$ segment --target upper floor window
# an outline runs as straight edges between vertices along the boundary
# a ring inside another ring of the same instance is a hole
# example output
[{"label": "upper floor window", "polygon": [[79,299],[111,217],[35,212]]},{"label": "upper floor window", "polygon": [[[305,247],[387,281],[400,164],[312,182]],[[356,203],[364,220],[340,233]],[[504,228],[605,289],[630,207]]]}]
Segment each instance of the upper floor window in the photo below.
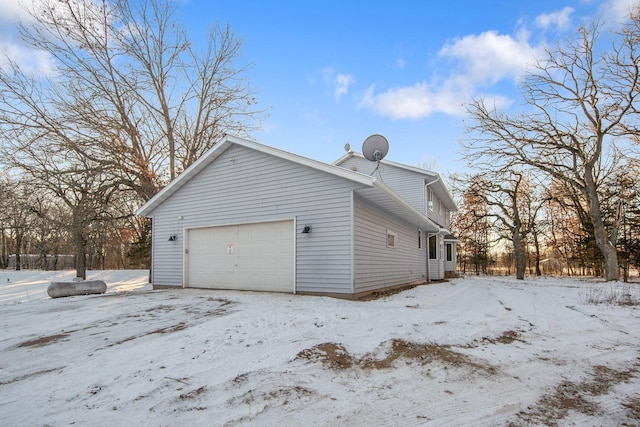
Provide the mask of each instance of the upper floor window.
[{"label": "upper floor window", "polygon": [[434,206],[433,193],[432,189],[429,188],[428,191],[428,209],[432,211],[434,210]]}]

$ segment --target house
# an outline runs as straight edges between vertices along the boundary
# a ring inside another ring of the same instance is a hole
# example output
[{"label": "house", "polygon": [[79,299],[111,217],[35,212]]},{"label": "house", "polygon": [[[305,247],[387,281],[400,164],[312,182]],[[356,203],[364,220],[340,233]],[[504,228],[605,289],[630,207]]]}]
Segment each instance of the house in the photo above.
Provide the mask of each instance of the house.
[{"label": "house", "polygon": [[227,134],[197,161],[139,209],[136,214],[152,218],[152,282],[154,288],[185,287],[252,290],[325,295],[354,298],[373,292],[419,282],[444,279],[446,269],[455,270],[455,241],[449,233],[449,213],[456,210],[453,200],[437,174],[425,170],[388,161],[372,162],[351,151],[331,165]]}]

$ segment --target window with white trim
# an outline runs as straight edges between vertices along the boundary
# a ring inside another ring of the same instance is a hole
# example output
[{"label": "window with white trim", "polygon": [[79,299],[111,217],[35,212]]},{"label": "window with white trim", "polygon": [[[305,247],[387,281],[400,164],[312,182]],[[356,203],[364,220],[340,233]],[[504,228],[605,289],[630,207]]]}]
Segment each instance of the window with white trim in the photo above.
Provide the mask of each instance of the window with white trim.
[{"label": "window with white trim", "polygon": [[423,233],[421,229],[418,229],[418,247],[419,249],[423,249]]},{"label": "window with white trim", "polygon": [[386,246],[389,248],[396,248],[396,233],[388,230],[387,231]]},{"label": "window with white trim", "polygon": [[428,191],[428,209],[432,211],[434,210],[433,197],[433,193],[432,189],[429,188]]},{"label": "window with white trim", "polygon": [[429,247],[429,259],[438,259],[437,256],[437,235],[433,235],[429,237],[428,243]]}]

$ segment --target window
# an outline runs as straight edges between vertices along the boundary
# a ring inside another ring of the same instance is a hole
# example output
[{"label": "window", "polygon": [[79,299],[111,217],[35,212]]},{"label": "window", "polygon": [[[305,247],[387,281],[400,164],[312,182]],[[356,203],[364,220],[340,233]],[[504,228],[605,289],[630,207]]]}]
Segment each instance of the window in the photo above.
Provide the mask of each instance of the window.
[{"label": "window", "polygon": [[433,211],[434,207],[433,202],[433,193],[432,189],[429,188],[428,191],[428,209],[432,211]]},{"label": "window", "polygon": [[437,235],[431,235],[433,236],[429,236],[428,242],[429,246],[429,259],[437,259]]},{"label": "window", "polygon": [[386,245],[388,248],[396,248],[396,233],[387,230],[387,234]]},{"label": "window", "polygon": [[418,229],[418,247],[419,249],[423,249],[423,243],[422,238],[423,234],[421,229]]},{"label": "window", "polygon": [[453,245],[449,243],[450,244],[446,244],[446,261],[453,261]]}]

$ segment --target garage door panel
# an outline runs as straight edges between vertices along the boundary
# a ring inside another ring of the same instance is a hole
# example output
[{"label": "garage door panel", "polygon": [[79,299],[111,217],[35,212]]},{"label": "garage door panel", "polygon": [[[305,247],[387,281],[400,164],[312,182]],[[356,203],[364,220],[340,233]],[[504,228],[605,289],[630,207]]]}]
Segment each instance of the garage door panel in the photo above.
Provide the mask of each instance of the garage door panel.
[{"label": "garage door panel", "polygon": [[294,287],[294,239],[295,235],[293,221],[276,222],[216,227],[189,230],[187,273],[187,286],[221,289],[235,289],[292,292]]}]

